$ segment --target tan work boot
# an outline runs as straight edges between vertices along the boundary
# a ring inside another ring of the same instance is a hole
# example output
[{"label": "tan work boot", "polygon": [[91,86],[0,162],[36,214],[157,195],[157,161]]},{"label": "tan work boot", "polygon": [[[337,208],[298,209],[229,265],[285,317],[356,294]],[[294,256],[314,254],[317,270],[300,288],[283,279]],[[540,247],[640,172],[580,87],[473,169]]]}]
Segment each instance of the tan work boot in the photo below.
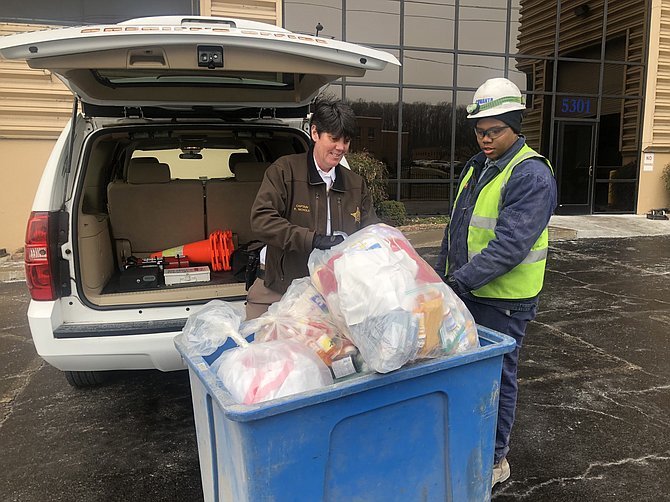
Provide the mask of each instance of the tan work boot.
[{"label": "tan work boot", "polygon": [[505,457],[501,462],[493,466],[492,483],[492,487],[499,483],[506,481],[510,476],[510,467],[508,462]]}]

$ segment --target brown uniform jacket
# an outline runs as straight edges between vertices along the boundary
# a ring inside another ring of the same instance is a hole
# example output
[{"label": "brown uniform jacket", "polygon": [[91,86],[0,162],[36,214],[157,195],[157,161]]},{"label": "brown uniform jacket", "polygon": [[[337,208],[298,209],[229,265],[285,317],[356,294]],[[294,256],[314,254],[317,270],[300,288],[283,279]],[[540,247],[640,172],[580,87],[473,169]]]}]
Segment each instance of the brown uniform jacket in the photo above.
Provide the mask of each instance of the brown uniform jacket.
[{"label": "brown uniform jacket", "polygon": [[[325,235],[327,226],[327,200],[326,185],[318,173],[314,161],[312,147],[307,153],[283,156],[271,165],[267,170],[251,211],[251,227],[257,238],[267,245],[264,285],[268,288],[283,294],[294,279],[309,275],[307,263],[315,233]],[[378,222],[366,184],[362,177],[337,164],[335,180],[330,190],[331,232],[342,231],[349,235],[366,226]]]}]

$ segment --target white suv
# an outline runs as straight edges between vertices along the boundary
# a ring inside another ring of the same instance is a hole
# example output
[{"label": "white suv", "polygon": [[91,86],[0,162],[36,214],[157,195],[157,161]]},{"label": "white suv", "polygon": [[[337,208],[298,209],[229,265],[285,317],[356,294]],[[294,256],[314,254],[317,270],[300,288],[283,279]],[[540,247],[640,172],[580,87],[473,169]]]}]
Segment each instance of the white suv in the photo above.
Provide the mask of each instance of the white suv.
[{"label": "white suv", "polygon": [[272,25],[235,19],[195,17],[152,17],[111,25],[55,29],[0,37],[0,54],[7,59],[26,59],[32,68],[46,69],[57,75],[75,95],[73,117],[56,143],[42,176],[28,225],[26,243],[26,273],[32,299],[27,315],[38,355],[62,371],[72,385],[85,386],[101,382],[109,370],[142,369],[177,370],[185,367],[172,342],[189,315],[214,297],[243,305],[246,294],[245,283],[231,271],[210,270],[210,281],[166,286],[162,272],[151,268],[136,274],[135,259],[181,245],[206,240],[214,231],[231,232],[236,249],[254,240],[249,221],[250,209],[266,168],[281,155],[303,152],[309,148],[309,137],[304,130],[311,100],[329,83],[342,76],[357,77],[399,62],[387,53],[335,40],[295,34]]}]

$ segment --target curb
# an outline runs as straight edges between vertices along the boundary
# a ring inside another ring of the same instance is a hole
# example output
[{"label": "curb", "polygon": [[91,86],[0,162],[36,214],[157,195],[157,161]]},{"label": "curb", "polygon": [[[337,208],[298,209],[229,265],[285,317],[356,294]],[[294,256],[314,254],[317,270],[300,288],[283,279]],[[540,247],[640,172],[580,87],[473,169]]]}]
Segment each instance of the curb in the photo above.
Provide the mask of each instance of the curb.
[{"label": "curb", "polygon": [[0,283],[5,282],[10,282],[25,281],[25,268],[22,253],[7,254],[0,258]]},{"label": "curb", "polygon": [[7,282],[12,282],[25,281],[25,270],[22,263],[19,265],[21,266],[7,267],[0,265],[0,283]]},{"label": "curb", "polygon": [[[404,230],[403,232],[413,246],[418,248],[429,247],[440,247],[444,233],[444,225],[435,226],[428,226],[427,228],[411,229]],[[548,226],[549,237],[549,241],[562,240],[573,240],[582,237],[589,237],[588,232],[567,228],[552,226]],[[401,226],[399,230],[403,230]]]}]

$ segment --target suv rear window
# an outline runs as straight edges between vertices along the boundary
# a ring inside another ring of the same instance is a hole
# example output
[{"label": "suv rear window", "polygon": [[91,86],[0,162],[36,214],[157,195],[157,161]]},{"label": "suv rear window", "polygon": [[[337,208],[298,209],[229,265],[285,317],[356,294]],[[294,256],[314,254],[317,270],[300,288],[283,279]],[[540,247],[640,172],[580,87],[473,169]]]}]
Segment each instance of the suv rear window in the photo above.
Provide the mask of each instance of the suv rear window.
[{"label": "suv rear window", "polygon": [[229,166],[229,162],[230,156],[234,153],[248,153],[248,149],[209,149],[205,148],[200,151],[201,159],[185,159],[179,157],[183,153],[181,149],[151,150],[135,150],[131,158],[146,157],[155,157],[159,162],[167,164],[170,167],[171,179],[212,179],[233,177],[233,174]]}]

